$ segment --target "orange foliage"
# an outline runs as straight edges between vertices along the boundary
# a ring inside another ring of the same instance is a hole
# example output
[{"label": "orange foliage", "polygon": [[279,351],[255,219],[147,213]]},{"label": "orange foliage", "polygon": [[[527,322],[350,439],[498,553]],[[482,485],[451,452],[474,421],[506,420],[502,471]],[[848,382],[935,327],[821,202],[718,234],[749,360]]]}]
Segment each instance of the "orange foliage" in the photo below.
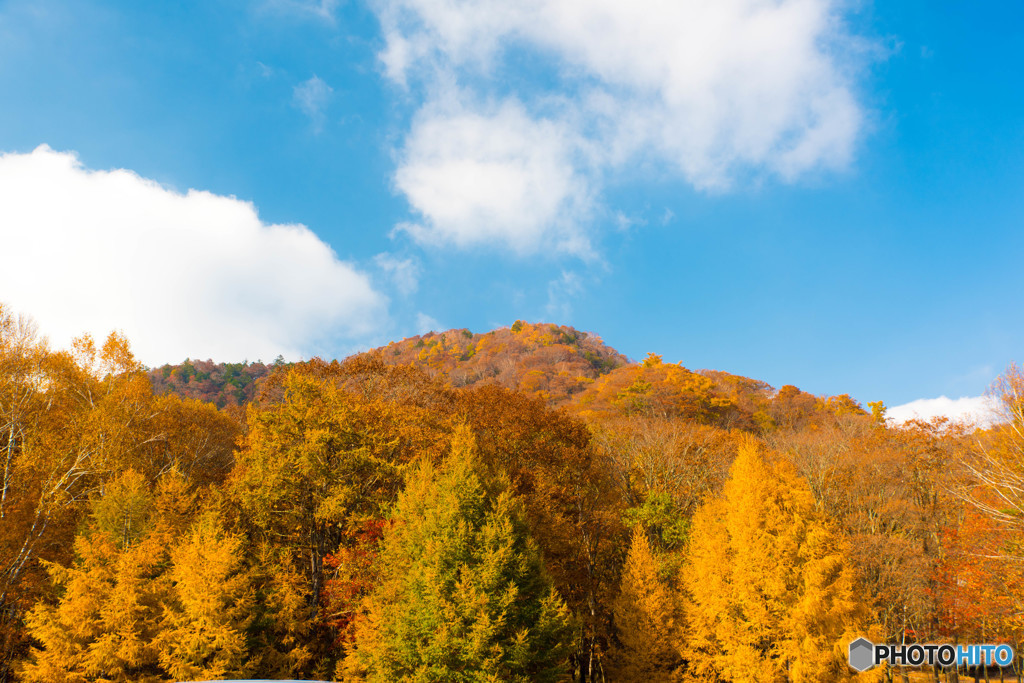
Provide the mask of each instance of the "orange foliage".
[{"label": "orange foliage", "polygon": [[667,418],[685,418],[704,423],[714,423],[735,404],[729,399],[716,394],[714,381],[704,376],[690,371],[679,364],[663,363],[658,355],[650,354],[642,364],[622,367],[597,380],[576,399],[575,404],[582,414],[589,416],[637,415]]},{"label": "orange foliage", "polygon": [[628,363],[627,358],[602,343],[600,337],[565,326],[549,324],[532,324],[518,321],[510,328],[503,328],[483,334],[474,334],[462,328],[439,333],[433,332],[392,343],[372,352],[389,364],[411,364],[433,374],[440,375],[453,387],[469,387],[484,383],[491,383],[535,395],[552,404],[561,404],[579,392],[600,375]]},{"label": "orange foliage", "polygon": [[978,642],[1008,641],[1024,634],[1024,570],[1020,565],[1019,555],[1024,548],[1020,534],[980,512],[974,505],[966,504],[959,525],[944,529],[941,535],[942,556],[934,571],[934,586],[939,608],[941,631],[944,635],[956,635]]}]

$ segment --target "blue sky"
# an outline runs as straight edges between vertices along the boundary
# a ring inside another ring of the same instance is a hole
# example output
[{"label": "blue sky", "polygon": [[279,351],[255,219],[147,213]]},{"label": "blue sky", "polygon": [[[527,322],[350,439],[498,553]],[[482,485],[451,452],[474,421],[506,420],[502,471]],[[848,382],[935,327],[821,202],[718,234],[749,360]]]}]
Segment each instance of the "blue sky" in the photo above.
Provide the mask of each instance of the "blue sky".
[{"label": "blue sky", "polygon": [[720,369],[821,394],[842,393],[895,405],[923,398],[977,396],[1023,349],[1024,216],[1024,6],[1019,3],[869,2],[814,0],[443,2],[439,0],[120,3],[5,0],[0,6],[0,232],[10,266],[0,271],[0,301],[34,316],[56,345],[83,331],[124,330],[149,365],[195,357],[223,360],[335,355],[435,328],[491,329],[521,319],[558,322],[594,332],[634,359],[653,351],[689,367]]}]

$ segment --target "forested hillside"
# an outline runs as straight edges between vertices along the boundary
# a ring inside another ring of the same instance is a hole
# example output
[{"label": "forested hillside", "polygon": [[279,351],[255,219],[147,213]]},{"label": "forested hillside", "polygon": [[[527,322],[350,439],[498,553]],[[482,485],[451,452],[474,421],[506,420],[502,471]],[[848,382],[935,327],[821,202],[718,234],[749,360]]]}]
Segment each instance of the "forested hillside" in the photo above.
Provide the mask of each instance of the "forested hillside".
[{"label": "forested hillside", "polygon": [[598,377],[629,362],[625,356],[608,346],[597,336],[568,327],[549,324],[532,324],[517,320],[512,326],[477,335],[464,329],[421,335],[390,344],[370,353],[379,353],[383,361],[389,364],[412,364],[433,376],[438,375],[454,387],[465,387],[487,382],[535,395],[552,404],[560,404],[582,391]]},{"label": "forested hillside", "polygon": [[[715,370],[691,371],[681,365],[663,363],[660,356],[651,354],[643,363],[633,362],[594,335],[568,326],[517,321],[513,325],[482,334],[457,329],[411,337],[361,354],[389,365],[410,365],[453,389],[492,384],[536,397],[553,407],[566,407],[579,414],[656,412],[668,416],[695,418],[725,428],[739,428],[750,431],[810,426],[825,414],[863,409],[847,396],[821,399],[788,385],[777,390],[763,382]],[[172,393],[213,403],[219,407],[244,406],[256,397],[262,380],[285,363],[280,358],[268,366],[261,362],[223,363],[190,360],[148,371],[155,394]]]},{"label": "forested hillside", "polygon": [[177,365],[165,365],[148,372],[155,394],[173,393],[180,396],[212,403],[218,407],[243,406],[253,400],[257,394],[259,380],[267,376],[272,369],[284,363],[280,358],[274,365],[266,365],[261,362],[217,363],[210,361],[187,360]]},{"label": "forested hillside", "polygon": [[[1012,367],[997,388],[1011,421],[984,432],[941,422],[888,426],[881,403],[867,411],[847,396],[819,397],[718,371],[694,371],[651,354],[638,364],[573,328],[523,323],[482,335],[459,330],[409,339],[345,360],[270,365],[196,362],[147,371],[133,359],[128,341],[115,335],[100,346],[85,337],[68,350],[48,349],[25,324],[0,307],[0,460],[0,681],[146,681],[277,678],[359,681],[839,681],[854,675],[845,662],[846,643],[862,634],[876,642],[1021,642],[1024,608],[1024,377]],[[900,673],[875,670],[865,680]]]},{"label": "forested hillside", "polygon": [[[627,358],[602,342],[599,337],[564,326],[516,321],[513,325],[482,334],[459,329],[414,336],[368,352],[390,365],[412,365],[454,387],[466,387],[484,383],[490,383],[536,395],[552,404],[560,404],[582,391],[599,376],[629,363]],[[165,365],[149,372],[156,393],[169,392],[214,403],[220,407],[246,404],[256,396],[258,381],[284,362],[280,357],[271,366],[260,362],[227,363],[187,360],[178,365]]]}]

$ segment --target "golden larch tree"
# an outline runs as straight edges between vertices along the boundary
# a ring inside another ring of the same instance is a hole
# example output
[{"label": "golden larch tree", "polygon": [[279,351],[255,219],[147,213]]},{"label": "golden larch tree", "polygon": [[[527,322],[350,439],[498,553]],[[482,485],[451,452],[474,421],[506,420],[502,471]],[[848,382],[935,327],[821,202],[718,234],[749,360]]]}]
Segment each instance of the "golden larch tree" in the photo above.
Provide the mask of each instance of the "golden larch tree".
[{"label": "golden larch tree", "polygon": [[745,683],[824,681],[844,680],[848,675],[846,643],[864,632],[866,611],[858,597],[852,571],[847,563],[845,541],[821,518],[806,482],[785,462],[768,463],[755,439],[743,441],[721,496],[702,507],[694,517],[689,559],[681,576],[688,595],[685,610],[689,628],[683,650],[693,677],[700,680],[716,679]]},{"label": "golden larch tree", "polygon": [[68,568],[50,562],[47,567],[60,596],[56,603],[39,602],[26,618],[29,633],[42,647],[32,649],[21,673],[25,681],[154,681],[163,679],[153,641],[160,630],[160,604],[167,596],[169,586],[161,577],[161,566],[166,561],[165,536],[159,533],[143,533],[149,526],[154,499],[145,480],[134,471],[129,470],[109,485],[104,496],[93,503],[92,524],[75,539],[76,561]]},{"label": "golden larch tree", "polygon": [[170,551],[171,566],[168,577],[174,587],[164,605],[162,630],[156,642],[162,667],[176,680],[212,680],[227,677],[237,677],[246,673],[248,654],[246,646],[246,629],[252,619],[253,593],[246,573],[242,570],[241,539],[224,532],[216,509],[205,512],[195,523],[189,532]]},{"label": "golden larch tree", "polygon": [[683,663],[677,647],[683,633],[678,594],[661,575],[660,563],[644,530],[638,527],[634,530],[622,577],[620,592],[613,604],[613,611],[619,644],[612,652],[613,679],[618,681],[641,683],[668,682],[678,680]]}]

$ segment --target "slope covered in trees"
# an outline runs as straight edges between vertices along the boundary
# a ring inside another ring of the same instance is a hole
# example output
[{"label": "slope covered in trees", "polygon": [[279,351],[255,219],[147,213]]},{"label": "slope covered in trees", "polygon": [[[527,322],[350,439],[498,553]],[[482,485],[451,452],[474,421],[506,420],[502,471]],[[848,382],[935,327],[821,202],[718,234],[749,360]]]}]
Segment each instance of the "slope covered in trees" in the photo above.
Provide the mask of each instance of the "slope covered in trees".
[{"label": "slope covered in trees", "polygon": [[165,365],[147,372],[155,394],[170,393],[211,403],[220,408],[232,406],[243,406],[254,399],[258,391],[259,381],[268,375],[273,369],[284,362],[280,359],[273,365],[266,365],[261,362],[218,363],[188,359],[177,365]]},{"label": "slope covered in trees", "polygon": [[[868,413],[846,396],[826,398],[714,371],[694,371],[652,355],[640,363],[591,363],[583,353],[596,341],[572,337],[569,328],[524,325],[483,336],[469,359],[447,353],[448,339],[420,346],[413,363],[396,361],[417,346],[410,340],[350,359],[277,365],[244,386],[252,397],[218,406],[179,396],[173,387],[235,378],[221,366],[189,364],[207,377],[161,385],[133,359],[127,340],[113,335],[102,347],[83,337],[68,351],[51,350],[35,338],[31,326],[0,310],[0,681],[162,681],[227,677],[335,680],[832,681],[846,678],[842,648],[856,634],[881,642],[1009,642],[1019,649],[1024,631],[1024,498],[1024,377],[1012,367],[998,388],[1010,421],[983,433],[938,422],[889,427],[879,403]],[[504,375],[483,370],[500,366],[499,340],[513,359]],[[528,366],[545,378],[537,387],[521,381]],[[481,352],[476,380],[463,374]]]},{"label": "slope covered in trees", "polygon": [[[630,363],[626,357],[603,343],[599,337],[570,327],[517,321],[513,325],[482,334],[459,329],[417,335],[370,351],[364,355],[378,355],[383,362],[392,365],[413,365],[457,388],[488,384],[493,384],[534,394],[553,404],[563,403],[604,373]],[[165,365],[148,372],[156,393],[169,392],[214,403],[219,407],[247,404],[256,397],[260,380],[285,362],[279,359],[269,366],[261,362],[226,363],[188,360],[176,365]]]},{"label": "slope covered in trees", "polygon": [[565,326],[517,321],[512,326],[481,334],[462,329],[434,332],[391,343],[369,353],[379,353],[383,361],[390,364],[408,364],[419,367],[429,374],[442,376],[454,387],[466,387],[484,383],[490,383],[536,395],[553,404],[560,404],[581,391],[598,377],[629,362],[627,358],[602,342],[600,337]]},{"label": "slope covered in trees", "polygon": [[[565,406],[585,417],[653,415],[688,419],[729,429],[760,432],[792,428],[800,429],[828,422],[833,414],[865,411],[848,396],[816,397],[788,384],[777,391],[764,382],[715,370],[690,370],[680,364],[667,363],[652,353],[642,363],[633,362],[592,334],[566,326],[518,321],[511,326],[479,335],[461,328],[412,337],[360,354],[390,365],[410,365],[456,389],[491,384],[536,396],[552,406]],[[271,365],[260,363],[219,363],[189,360],[148,371],[156,394],[171,393],[214,403],[217,407],[243,406],[255,399],[263,380],[275,369],[287,364],[281,358]]]}]

